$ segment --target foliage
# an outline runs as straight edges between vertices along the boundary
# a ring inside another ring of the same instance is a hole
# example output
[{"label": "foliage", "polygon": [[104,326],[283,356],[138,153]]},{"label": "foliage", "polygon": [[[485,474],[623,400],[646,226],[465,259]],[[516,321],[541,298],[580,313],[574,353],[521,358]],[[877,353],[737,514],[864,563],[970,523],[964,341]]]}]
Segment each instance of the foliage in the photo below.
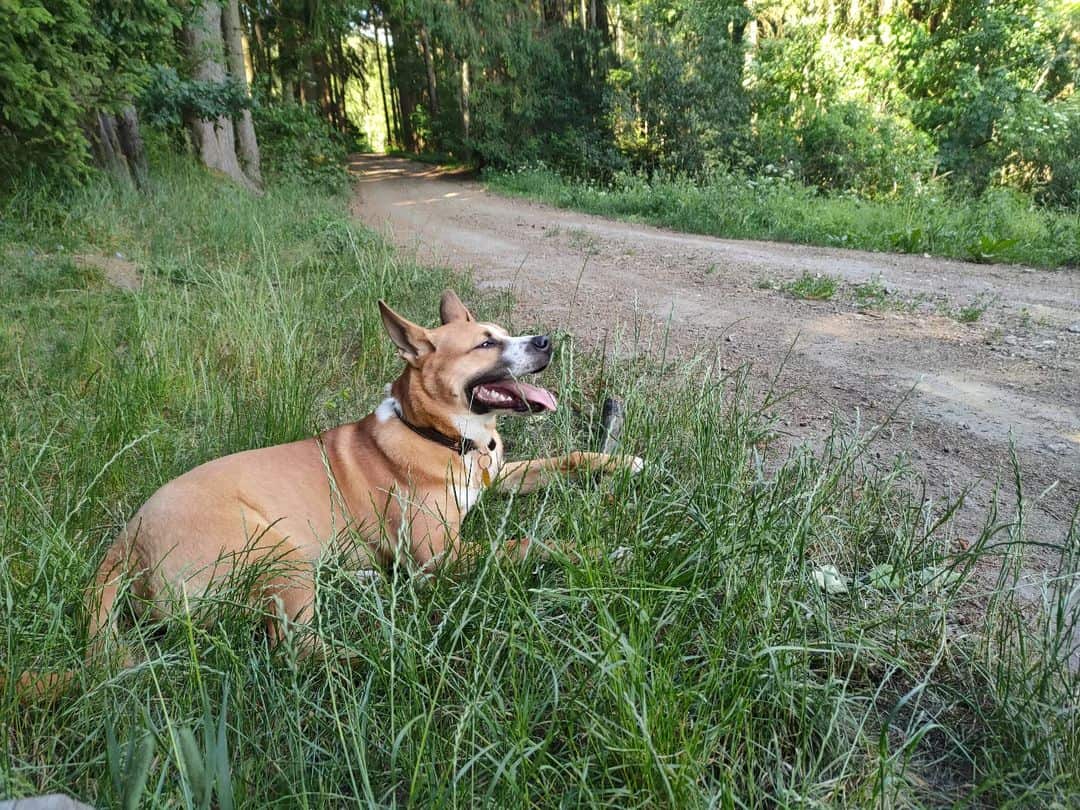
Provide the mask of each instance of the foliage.
[{"label": "foliage", "polygon": [[465,144],[479,159],[479,163],[499,167],[516,166],[526,162],[543,162],[570,176],[589,176],[619,168],[618,155],[612,146],[603,85],[594,78],[605,71],[606,57],[600,46],[599,34],[570,27],[546,24],[528,4],[518,3],[515,14],[508,15],[509,29],[485,41],[469,68],[475,77],[469,102],[473,124]]},{"label": "foliage", "polygon": [[691,173],[738,162],[749,130],[750,107],[742,82],[743,45],[741,36],[750,17],[744,3],[729,0],[707,3],[679,0],[672,2],[638,3],[626,22],[633,40],[632,50],[609,75],[618,148],[627,155],[633,168],[644,172]]},{"label": "foliage", "polygon": [[264,172],[269,176],[288,178],[331,188],[340,188],[346,180],[345,168],[346,148],[343,136],[331,128],[326,120],[310,107],[294,104],[273,106],[258,104],[252,111],[262,153]]},{"label": "foliage", "polygon": [[37,0],[6,0],[0,4],[0,173],[9,181],[31,169],[73,180],[85,173],[88,151],[83,127],[92,110],[114,111],[127,104],[145,79],[148,53],[158,58],[171,51],[171,33],[180,18],[167,0],[138,0],[134,3],[109,0],[59,0],[47,3]]},{"label": "foliage", "polygon": [[687,231],[734,238],[775,239],[807,244],[942,255],[970,260],[980,250],[980,260],[1015,262],[1044,267],[1080,266],[1080,214],[1040,209],[1028,196],[1010,189],[990,188],[977,198],[952,193],[940,183],[928,185],[921,192],[871,201],[850,194],[823,195],[790,176],[755,176],[718,172],[703,181],[622,175],[609,184],[570,182],[549,171],[533,170],[488,175],[488,181],[495,190],[534,197],[554,205],[654,223]]},{"label": "foliage", "polygon": [[[1047,119],[1055,117],[1053,110],[1068,98],[1080,73],[1080,55],[1075,47],[1075,22],[1055,13],[1053,5],[1042,0],[948,0],[933,4],[923,19],[902,14],[896,21],[899,73],[906,90],[913,100],[912,120],[937,140],[942,167],[980,190],[992,181],[996,172],[1010,173],[1007,165],[1031,134],[1040,133],[1043,149],[1058,150],[1071,134],[1065,127],[1047,127]],[[1046,144],[1048,134],[1060,147]],[[1023,179],[1031,186],[1031,176]]]},{"label": "foliage", "polygon": [[161,129],[179,126],[187,116],[211,120],[224,116],[230,117],[253,105],[245,87],[235,80],[215,82],[181,78],[174,68],[156,64],[149,72],[149,77],[138,101],[145,122]]},{"label": "foliage", "polygon": [[[1066,598],[1076,573],[1076,538],[1040,538],[1039,554],[1060,553],[1060,567],[1035,603],[1023,603],[1019,562],[1031,549],[1022,515],[994,514],[968,550],[956,550],[947,517],[952,504],[925,498],[925,487],[904,465],[875,462],[872,439],[838,425],[820,447],[779,451],[766,403],[748,394],[745,379],[645,362],[647,343],[600,362],[562,338],[549,379],[565,404],[545,420],[503,420],[516,457],[554,454],[590,442],[589,417],[607,392],[625,399],[624,446],[649,460],[641,477],[560,482],[536,498],[484,498],[466,523],[464,542],[474,561],[419,585],[405,576],[358,578],[349,561],[330,554],[320,563],[316,633],[332,654],[298,661],[293,638],[271,651],[240,594],[226,589],[192,611],[213,611],[218,621],[206,628],[188,615],[124,627],[135,666],[83,665],[79,607],[100,552],[122,522],[162,482],[220,453],[298,438],[369,412],[401,364],[383,333],[374,301],[381,296],[424,324],[436,318],[434,292],[455,279],[396,258],[380,240],[350,223],[344,200],[284,182],[257,199],[186,165],[158,168],[149,199],[99,183],[78,191],[37,188],[4,200],[0,246],[12,269],[0,277],[0,645],[2,669],[75,665],[73,694],[51,707],[26,710],[7,687],[0,694],[5,743],[0,792],[12,797],[62,790],[100,807],[434,806],[463,807],[789,806],[811,802],[819,806],[1068,805],[1080,787],[1076,674],[1068,668],[1079,607]],[[130,256],[145,277],[139,292],[119,291],[68,258],[75,251]],[[500,563],[491,550],[523,535],[552,548],[554,560]],[[981,620],[958,625],[987,590],[974,570],[1002,572]],[[504,321],[508,306],[470,296],[481,317]],[[819,587],[816,575],[833,569],[845,590]],[[559,553],[571,540],[581,560]]]}]

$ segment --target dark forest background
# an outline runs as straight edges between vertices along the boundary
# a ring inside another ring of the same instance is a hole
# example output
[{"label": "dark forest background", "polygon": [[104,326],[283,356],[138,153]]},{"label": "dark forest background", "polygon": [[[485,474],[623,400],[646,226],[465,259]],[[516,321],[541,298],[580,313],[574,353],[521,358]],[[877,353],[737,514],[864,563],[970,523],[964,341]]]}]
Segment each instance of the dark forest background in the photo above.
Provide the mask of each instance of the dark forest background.
[{"label": "dark forest background", "polygon": [[1078,4],[1061,0],[786,0],[759,3],[736,0],[420,0],[261,0],[198,4],[168,0],[8,0],[0,5],[0,171],[7,180],[33,172],[79,178],[94,164],[145,183],[144,134],[166,149],[194,151],[210,166],[253,188],[263,183],[262,168],[318,176],[334,169],[342,150],[378,147],[430,153],[495,168],[545,167],[572,178],[606,181],[621,173],[704,178],[718,171],[789,177],[814,188],[873,197],[912,193],[939,181],[968,195],[999,185],[1030,195],[1040,206],[1080,206],[1080,97],[1074,93],[1080,65]]}]

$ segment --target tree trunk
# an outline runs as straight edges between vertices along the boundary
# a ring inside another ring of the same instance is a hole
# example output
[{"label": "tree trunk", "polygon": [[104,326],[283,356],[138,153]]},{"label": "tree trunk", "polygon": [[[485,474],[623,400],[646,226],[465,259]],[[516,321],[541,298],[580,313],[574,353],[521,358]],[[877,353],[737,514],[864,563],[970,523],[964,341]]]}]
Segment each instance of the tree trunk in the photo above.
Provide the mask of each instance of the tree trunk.
[{"label": "tree trunk", "polygon": [[342,36],[336,36],[334,44],[334,75],[336,79],[337,100],[336,104],[341,120],[341,127],[343,131],[348,131],[350,126],[347,109],[346,87],[350,72],[349,63],[345,54]]},{"label": "tree trunk", "polygon": [[466,145],[466,151],[471,153],[471,149],[468,145],[470,134],[470,87],[469,64],[467,59],[463,59],[461,65],[461,106],[463,137]]},{"label": "tree trunk", "polygon": [[439,104],[434,63],[431,49],[430,38],[426,26],[421,25],[419,34],[427,76],[429,103],[429,109],[432,121],[434,127],[434,119],[439,115]]},{"label": "tree trunk", "polygon": [[117,134],[115,122],[112,115],[99,111],[93,113],[92,125],[88,128],[89,138],[96,163],[107,171],[110,175],[124,182],[131,182],[131,176],[124,153]]},{"label": "tree trunk", "polygon": [[[238,0],[229,0],[224,9],[223,28],[228,69],[234,82],[240,83],[243,87],[246,95],[250,95],[248,87]],[[260,155],[256,135],[250,110],[244,108],[234,121],[236,141],[239,151],[240,161],[245,174],[257,187],[262,185]]]},{"label": "tree trunk", "polygon": [[118,139],[122,150],[127,161],[127,165],[136,186],[141,190],[146,190],[148,186],[149,171],[145,149],[141,136],[137,114],[134,106],[128,105],[116,117]]},{"label": "tree trunk", "polygon": [[375,53],[380,85],[380,95],[382,99],[386,128],[386,136],[385,145],[387,149],[391,148],[394,141],[394,133],[391,126],[390,109],[390,104],[388,99],[389,89],[385,80],[381,55],[380,54],[381,47],[380,42],[380,30],[378,26],[375,26]]},{"label": "tree trunk", "polygon": [[[204,0],[203,4],[192,16],[183,29],[183,37],[188,55],[193,65],[193,77],[198,80],[219,83],[227,79],[223,64],[224,50],[221,23],[221,7],[213,0]],[[209,168],[222,172],[244,187],[254,191],[258,189],[242,170],[236,155],[233,122],[228,116],[221,116],[214,120],[200,119],[189,113],[185,119],[193,141],[203,163]]]},{"label": "tree trunk", "polygon": [[408,151],[413,151],[414,147],[411,128],[411,121],[408,115],[411,110],[411,106],[407,111],[402,92],[402,76],[398,69],[398,54],[400,30],[395,31],[393,27],[388,24],[389,35],[387,51],[388,71],[395,111],[396,111],[397,139],[401,146]]},{"label": "tree trunk", "polygon": [[266,81],[266,88],[268,92],[272,91],[273,81],[273,61],[269,45],[264,34],[262,22],[252,14],[252,32],[254,36],[255,46],[253,53],[259,53],[257,73],[265,73]]}]

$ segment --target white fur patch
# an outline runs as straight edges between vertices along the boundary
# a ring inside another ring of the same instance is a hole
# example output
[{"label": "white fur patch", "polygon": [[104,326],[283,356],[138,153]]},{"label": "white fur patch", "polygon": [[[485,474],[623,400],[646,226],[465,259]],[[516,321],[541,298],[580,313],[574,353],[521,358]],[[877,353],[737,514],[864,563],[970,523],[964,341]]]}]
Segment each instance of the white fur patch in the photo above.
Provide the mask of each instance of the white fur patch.
[{"label": "white fur patch", "polygon": [[466,413],[453,416],[452,419],[454,426],[462,436],[471,440],[479,446],[485,446],[489,443],[495,432],[495,417],[491,414],[478,414]]},{"label": "white fur patch", "polygon": [[453,488],[454,497],[463,518],[467,513],[477,502],[482,492],[481,489],[470,487],[463,487],[455,485]]},{"label": "white fur patch", "polygon": [[535,370],[537,356],[529,350],[533,335],[509,338],[505,340],[506,345],[502,353],[502,358],[507,365],[511,374],[516,376],[531,373]]},{"label": "white fur patch", "polygon": [[387,396],[379,405],[374,412],[377,420],[381,423],[386,422],[395,417],[399,411],[399,404],[395,397]]}]

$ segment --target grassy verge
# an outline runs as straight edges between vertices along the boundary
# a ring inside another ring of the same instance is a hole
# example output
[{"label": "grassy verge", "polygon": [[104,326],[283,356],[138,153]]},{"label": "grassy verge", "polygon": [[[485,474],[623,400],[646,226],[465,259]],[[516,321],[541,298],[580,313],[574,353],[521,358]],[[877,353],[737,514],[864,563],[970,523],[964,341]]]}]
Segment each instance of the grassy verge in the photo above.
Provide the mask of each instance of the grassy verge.
[{"label": "grassy verge", "polygon": [[[1076,614],[1052,588],[1040,609],[1023,608],[1013,587],[1024,542],[1022,519],[992,517],[986,533],[964,551],[949,538],[946,504],[924,503],[916,480],[902,466],[870,467],[864,438],[840,429],[821,451],[774,457],[770,426],[738,378],[718,379],[696,366],[664,371],[630,360],[604,364],[579,354],[565,335],[549,380],[564,405],[548,420],[507,421],[512,456],[559,452],[592,443],[589,413],[606,392],[625,397],[625,445],[649,460],[641,477],[561,483],[532,498],[485,498],[465,526],[477,563],[418,588],[402,578],[359,581],[337,557],[321,565],[317,630],[342,659],[296,661],[288,646],[268,651],[253,617],[223,603],[212,629],[182,620],[126,631],[145,662],[128,670],[89,669],[62,704],[24,710],[9,689],[0,695],[0,797],[63,790],[102,806],[247,807],[336,807],[356,801],[386,806],[914,806],[939,803],[1067,805],[1080,789],[1079,682],[1067,664]],[[347,220],[345,200],[285,187],[256,200],[175,166],[148,200],[100,186],[62,196],[26,195],[8,203],[4,218],[0,315],[0,670],[73,665],[81,656],[80,599],[105,541],[155,487],[204,459],[238,449],[291,439],[368,412],[397,367],[379,326],[373,299],[384,295],[410,316],[430,323],[445,276],[402,261]],[[502,564],[488,550],[523,534],[556,548],[568,540],[590,553],[582,563]],[[115,289],[97,266],[71,254],[116,256],[132,260],[145,279],[138,292]],[[1006,561],[997,589],[982,594],[970,570],[984,556]],[[1076,583],[1076,535],[1063,545],[1060,581]],[[487,300],[480,312],[502,319],[503,305]],[[634,552],[616,563],[605,554],[619,545]]]},{"label": "grassy verge", "polygon": [[649,180],[628,175],[607,186],[571,181],[547,170],[526,170],[517,172],[488,174],[486,181],[496,191],[538,199],[555,206],[675,228],[684,231],[731,238],[767,239],[826,246],[934,255],[983,262],[1012,262],[1047,268],[1080,265],[1080,214],[1039,209],[1022,196],[1003,189],[991,190],[978,199],[952,199],[940,192],[874,202],[843,195],[823,196],[806,187],[780,179],[755,180],[722,174],[703,185],[681,180]]}]

